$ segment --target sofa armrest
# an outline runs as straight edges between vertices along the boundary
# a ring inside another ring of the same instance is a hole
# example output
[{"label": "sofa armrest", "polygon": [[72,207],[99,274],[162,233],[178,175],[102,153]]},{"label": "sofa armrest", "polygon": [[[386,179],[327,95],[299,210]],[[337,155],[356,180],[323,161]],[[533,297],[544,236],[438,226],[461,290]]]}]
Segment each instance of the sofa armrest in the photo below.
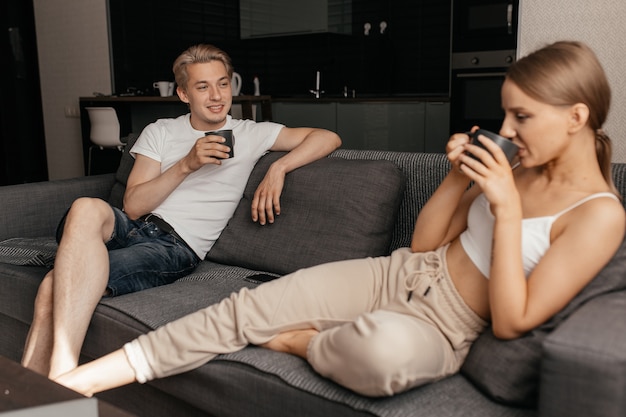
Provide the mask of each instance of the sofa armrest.
[{"label": "sofa armrest", "polygon": [[5,186],[0,187],[0,236],[0,240],[16,237],[31,237],[54,236],[59,221],[65,212],[76,198],[84,196],[97,197],[108,200],[115,180],[114,174],[101,175],[51,181]]},{"label": "sofa armrest", "polygon": [[594,298],[573,314],[550,335],[544,343],[544,355],[541,374],[539,408],[541,417],[574,416],[597,417],[626,417],[626,291],[620,291]]}]

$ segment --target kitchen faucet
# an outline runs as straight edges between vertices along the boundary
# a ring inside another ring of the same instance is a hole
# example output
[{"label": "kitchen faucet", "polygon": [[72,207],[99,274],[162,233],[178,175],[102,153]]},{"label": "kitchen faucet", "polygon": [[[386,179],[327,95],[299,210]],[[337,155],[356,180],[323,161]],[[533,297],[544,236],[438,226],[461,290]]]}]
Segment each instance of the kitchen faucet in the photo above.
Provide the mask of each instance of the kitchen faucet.
[{"label": "kitchen faucet", "polygon": [[320,90],[320,71],[317,71],[316,74],[316,86],[315,90],[310,90],[309,89],[310,93],[314,94],[315,98],[320,98],[320,95],[324,93],[324,91],[322,90]]}]

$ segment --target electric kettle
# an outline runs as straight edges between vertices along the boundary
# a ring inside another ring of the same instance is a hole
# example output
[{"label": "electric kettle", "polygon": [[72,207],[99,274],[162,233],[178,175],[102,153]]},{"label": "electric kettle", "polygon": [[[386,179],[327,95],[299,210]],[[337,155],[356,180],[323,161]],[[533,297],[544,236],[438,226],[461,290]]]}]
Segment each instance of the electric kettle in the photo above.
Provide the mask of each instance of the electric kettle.
[{"label": "electric kettle", "polygon": [[240,93],[242,85],[242,80],[241,76],[237,72],[233,72],[231,80],[231,84],[232,94],[234,96],[238,96]]}]

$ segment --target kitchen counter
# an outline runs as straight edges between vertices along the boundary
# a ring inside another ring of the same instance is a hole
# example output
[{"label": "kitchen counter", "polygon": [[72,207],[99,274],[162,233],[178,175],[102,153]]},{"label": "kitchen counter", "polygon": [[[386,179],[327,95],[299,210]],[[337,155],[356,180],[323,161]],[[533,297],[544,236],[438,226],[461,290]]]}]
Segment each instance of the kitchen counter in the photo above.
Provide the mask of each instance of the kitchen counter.
[{"label": "kitchen counter", "polygon": [[[87,171],[88,157],[91,142],[89,138],[90,132],[90,123],[86,107],[113,107],[116,111],[120,125],[120,136],[126,136],[131,133],[139,134],[145,126],[160,118],[176,117],[189,112],[188,105],[180,100],[178,95],[168,97],[152,96],[102,96],[80,97],[79,101],[85,173]],[[255,96],[244,95],[233,97],[233,104],[241,106],[241,117],[245,119],[252,119],[258,115],[257,120],[272,120],[272,98],[268,95]],[[112,172],[119,164],[119,152],[107,152],[103,149],[94,160],[96,168],[94,172],[99,173]],[[260,115],[255,111],[257,106],[261,108]]]},{"label": "kitchen counter", "polygon": [[342,147],[352,149],[383,150],[413,152],[443,152],[449,135],[449,98],[440,96],[366,97],[347,98],[341,97],[324,97],[318,98],[302,96],[303,97],[272,97],[274,121],[293,127],[304,126],[323,128],[336,132],[342,139]]},{"label": "kitchen counter", "polygon": [[312,95],[303,95],[279,97],[272,97],[272,102],[283,102],[287,103],[300,102],[313,103],[317,102],[322,103],[357,103],[361,102],[384,103],[428,102],[449,102],[449,96],[437,96],[427,95],[421,96],[417,95],[407,96],[388,96],[362,95],[356,95],[356,97],[347,97],[336,95],[325,95],[319,98],[316,98]]},{"label": "kitchen counter", "polygon": [[[79,100],[81,108],[88,106],[107,106],[116,107],[116,105],[150,104],[159,105],[179,105],[186,108],[186,104],[181,102],[177,95],[167,97],[153,96],[104,96],[80,97]],[[260,104],[262,108],[262,116],[263,120],[272,120],[271,105],[272,98],[268,95],[256,96],[242,95],[233,97],[233,104],[241,104],[242,108],[242,115],[244,119],[252,119],[253,113],[252,106],[256,104]]]}]

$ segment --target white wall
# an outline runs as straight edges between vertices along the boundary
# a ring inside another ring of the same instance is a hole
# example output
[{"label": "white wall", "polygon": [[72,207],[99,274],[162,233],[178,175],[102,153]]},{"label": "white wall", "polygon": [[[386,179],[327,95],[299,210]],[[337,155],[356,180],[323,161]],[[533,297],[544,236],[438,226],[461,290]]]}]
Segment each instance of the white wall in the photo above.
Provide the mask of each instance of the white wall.
[{"label": "white wall", "polygon": [[563,39],[583,41],[593,48],[603,65],[612,88],[612,106],[605,128],[613,142],[613,161],[618,162],[626,162],[626,84],[626,78],[623,74],[626,67],[626,31],[623,26],[626,19],[626,0],[520,0],[521,7],[520,16],[520,33],[519,52],[522,56],[549,43]]},{"label": "white wall", "polygon": [[66,107],[77,110],[79,105],[78,98],[82,96],[91,96],[95,91],[111,94],[111,79],[106,0],[33,0],[34,6],[40,76],[49,176],[50,180],[82,176],[84,172],[80,120],[76,117],[67,117],[65,113]]}]

